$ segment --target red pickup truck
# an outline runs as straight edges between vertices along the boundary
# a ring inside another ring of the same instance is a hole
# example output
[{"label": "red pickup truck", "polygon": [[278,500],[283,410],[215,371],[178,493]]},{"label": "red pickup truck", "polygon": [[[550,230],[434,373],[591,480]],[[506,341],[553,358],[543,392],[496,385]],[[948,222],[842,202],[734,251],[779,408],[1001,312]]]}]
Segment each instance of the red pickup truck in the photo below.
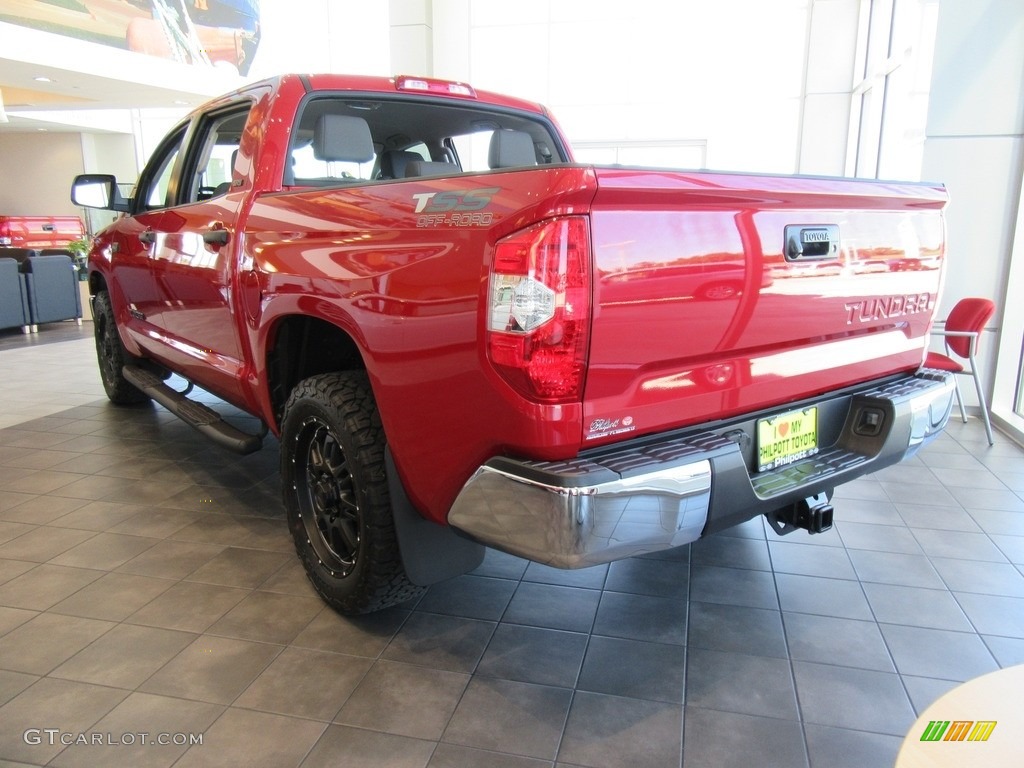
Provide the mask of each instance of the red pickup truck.
[{"label": "red pickup truck", "polygon": [[575,568],[679,546],[764,513],[780,533],[830,527],[834,486],[908,457],[943,430],[954,389],[947,374],[920,369],[943,275],[945,190],[933,185],[578,165],[554,118],[541,106],[438,79],[290,75],[257,83],[203,106],[170,130],[126,200],[110,175],[77,177],[72,200],[125,213],[95,238],[88,266],[99,364],[107,394],[116,404],[154,399],[223,445],[244,453],[261,447],[261,435],[243,433],[165,382],[171,372],[256,416],[279,438],[284,505],[300,558],[320,595],[341,612],[365,612],[405,600],[429,584],[476,567],[486,545],[556,567]]}]

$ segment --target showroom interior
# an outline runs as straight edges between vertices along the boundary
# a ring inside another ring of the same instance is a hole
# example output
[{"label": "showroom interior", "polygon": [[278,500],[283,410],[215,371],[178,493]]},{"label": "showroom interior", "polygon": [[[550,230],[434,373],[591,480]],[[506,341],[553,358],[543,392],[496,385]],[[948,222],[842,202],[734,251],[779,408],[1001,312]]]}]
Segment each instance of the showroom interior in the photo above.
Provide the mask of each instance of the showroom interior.
[{"label": "showroom interior", "polygon": [[[245,457],[222,451],[158,405],[119,408],[108,403],[98,372],[87,296],[81,325],[70,320],[0,334],[0,765],[529,767],[913,766],[903,749],[933,720],[997,721],[982,704],[952,704],[969,683],[993,680],[992,702],[1020,697],[998,684],[1024,662],[1024,307],[1011,288],[1024,282],[1024,11],[1018,0],[462,0],[171,2],[19,0],[0,7],[0,216],[80,216],[91,235],[112,219],[110,213],[74,206],[68,193],[75,174],[110,173],[129,185],[172,125],[207,99],[284,71],[417,76],[454,80],[550,107],[581,163],[943,183],[948,190],[946,266],[939,321],[963,298],[984,297],[997,307],[980,336],[977,368],[995,433],[988,441],[971,377],[959,377],[969,418],[955,411],[943,435],[913,458],[836,488],[834,526],[824,533],[779,536],[760,518],[675,549],[578,570],[561,570],[492,550],[472,573],[433,585],[418,599],[365,617],[343,617],[324,604],[305,578],[282,511],[277,440]],[[157,52],[124,31],[128,18],[148,22],[170,7],[220,7],[249,9],[233,59],[212,61],[182,48]],[[1018,704],[991,731],[1021,749],[1023,710]],[[203,402],[242,421],[251,418],[210,395]],[[989,744],[939,745],[964,751]]]}]

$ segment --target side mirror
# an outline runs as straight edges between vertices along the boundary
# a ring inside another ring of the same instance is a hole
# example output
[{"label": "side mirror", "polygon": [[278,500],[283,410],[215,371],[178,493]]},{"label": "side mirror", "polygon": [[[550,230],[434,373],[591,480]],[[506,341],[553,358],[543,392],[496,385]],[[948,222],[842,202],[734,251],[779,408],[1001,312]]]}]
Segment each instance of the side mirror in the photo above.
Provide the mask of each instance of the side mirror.
[{"label": "side mirror", "polygon": [[86,207],[112,210],[126,213],[130,207],[130,201],[121,195],[114,176],[106,174],[84,174],[75,177],[71,191],[71,201],[77,205]]}]

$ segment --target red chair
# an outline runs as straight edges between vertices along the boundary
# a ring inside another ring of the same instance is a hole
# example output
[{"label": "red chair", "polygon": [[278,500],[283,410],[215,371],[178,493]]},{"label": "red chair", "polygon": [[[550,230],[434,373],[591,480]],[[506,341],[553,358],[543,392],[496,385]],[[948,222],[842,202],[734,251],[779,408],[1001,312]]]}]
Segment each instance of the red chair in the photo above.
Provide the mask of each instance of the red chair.
[{"label": "red chair", "polygon": [[[939,369],[957,374],[971,375],[974,381],[988,439],[990,446],[994,443],[987,403],[983,390],[976,359],[981,334],[995,311],[995,304],[987,298],[964,298],[957,303],[949,314],[943,330],[933,331],[934,335],[944,336],[946,354],[928,352],[924,367]],[[966,423],[966,415],[958,382],[956,383],[956,395],[962,419]],[[967,361],[968,367],[952,357],[949,353]]]}]

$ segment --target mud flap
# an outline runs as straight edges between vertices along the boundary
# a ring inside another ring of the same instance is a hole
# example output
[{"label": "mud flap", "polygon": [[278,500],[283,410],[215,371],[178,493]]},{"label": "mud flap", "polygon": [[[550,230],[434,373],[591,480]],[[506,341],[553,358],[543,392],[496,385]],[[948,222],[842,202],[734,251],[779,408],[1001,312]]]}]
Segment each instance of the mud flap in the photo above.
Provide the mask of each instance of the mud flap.
[{"label": "mud flap", "polygon": [[397,474],[390,448],[385,448],[385,457],[390,497],[400,552],[407,576],[416,586],[426,586],[461,575],[477,568],[483,561],[486,550],[484,546],[461,536],[451,526],[443,526],[423,518],[411,503]]}]

